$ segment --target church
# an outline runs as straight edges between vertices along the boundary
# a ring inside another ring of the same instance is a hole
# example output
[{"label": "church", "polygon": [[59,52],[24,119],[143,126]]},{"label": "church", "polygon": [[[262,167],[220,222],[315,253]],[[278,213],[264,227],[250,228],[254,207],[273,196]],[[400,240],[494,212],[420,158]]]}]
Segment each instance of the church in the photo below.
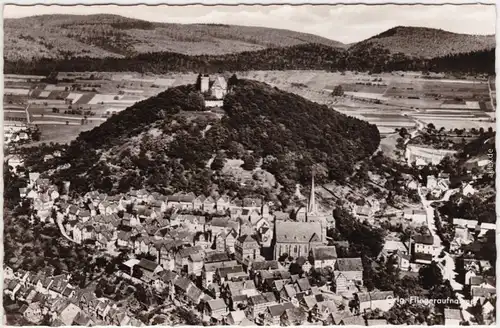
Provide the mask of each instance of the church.
[{"label": "church", "polygon": [[311,190],[307,207],[302,207],[297,210],[295,214],[295,221],[276,221],[275,227],[274,259],[277,260],[284,254],[296,258],[300,256],[307,258],[311,249],[316,247],[326,245],[327,229],[335,227],[335,221],[332,214],[328,214],[318,210],[316,203],[315,196],[314,174],[313,173],[311,184]]},{"label": "church", "polygon": [[295,220],[299,222],[319,222],[321,226],[322,235],[325,240],[326,238],[327,229],[331,229],[335,228],[335,220],[332,213],[327,213],[323,211],[318,209],[315,198],[315,192],[314,171],[311,180],[311,187],[307,206],[303,206],[299,208],[295,213]]}]

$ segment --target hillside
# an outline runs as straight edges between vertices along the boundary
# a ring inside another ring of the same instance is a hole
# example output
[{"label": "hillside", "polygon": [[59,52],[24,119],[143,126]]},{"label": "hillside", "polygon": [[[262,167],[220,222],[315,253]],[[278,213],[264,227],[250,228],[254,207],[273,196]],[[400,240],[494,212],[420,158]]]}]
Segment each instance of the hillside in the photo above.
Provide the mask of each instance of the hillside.
[{"label": "hillside", "polygon": [[[82,134],[71,144],[58,164],[70,163],[72,167],[57,172],[54,178],[59,181],[70,180],[74,189],[84,191],[93,188],[109,192],[127,190],[131,187],[171,192],[186,191],[209,194],[213,192],[252,193],[270,198],[279,188],[282,203],[292,194],[296,183],[308,183],[311,165],[316,164],[316,175],[319,182],[327,178],[342,180],[352,172],[354,163],[367,157],[378,147],[380,137],[376,127],[365,122],[339,113],[326,107],[274,88],[260,82],[232,79],[233,91],[226,96],[224,107],[226,115],[221,118],[211,112],[203,111],[203,104],[193,85],[176,87],[139,103],[112,117],[100,126]],[[243,160],[243,169],[250,171],[257,167],[274,175],[279,185],[266,189],[258,184],[243,186],[234,182],[232,178],[222,174],[222,167],[231,160]]]},{"label": "hillside", "polygon": [[430,58],[439,57],[461,53],[466,53],[484,50],[489,50],[495,47],[495,35],[475,35],[459,34],[437,29],[418,27],[410,27],[398,26],[363,41],[350,46],[349,50],[353,51],[360,49],[364,49],[374,47],[380,47],[388,50],[391,54],[402,53],[408,56]]},{"label": "hillside", "polygon": [[213,55],[265,49],[269,47],[284,47],[313,42],[333,47],[344,47],[342,43],[310,34],[278,29],[260,27],[212,24],[185,24],[155,23],[113,15],[45,15],[24,18],[4,20],[4,57],[9,60],[40,58],[63,58],[67,56],[79,57],[84,56],[96,58],[130,56],[150,52],[173,52],[190,55],[209,54]]},{"label": "hillside", "polygon": [[48,75],[54,72],[135,72],[161,74],[172,72],[198,72],[217,73],[223,71],[276,70],[290,70],[365,71],[374,73],[396,71],[418,71],[451,72],[471,74],[482,73],[495,74],[495,49],[446,56],[429,59],[412,58],[402,54],[392,54],[386,49],[379,46],[367,48],[353,48],[348,51],[319,44],[302,44],[295,46],[249,51],[234,54],[189,56],[183,54],[167,52],[142,54],[126,58],[107,57],[101,59],[85,57],[62,59],[43,58],[36,60],[30,60],[4,61],[4,73],[9,74],[21,74]]}]

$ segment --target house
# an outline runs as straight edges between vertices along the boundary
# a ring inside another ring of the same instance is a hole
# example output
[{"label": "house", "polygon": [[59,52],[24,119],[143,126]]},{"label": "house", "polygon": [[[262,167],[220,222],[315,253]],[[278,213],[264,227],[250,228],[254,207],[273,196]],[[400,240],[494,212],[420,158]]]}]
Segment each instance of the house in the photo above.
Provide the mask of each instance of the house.
[{"label": "house", "polygon": [[453,221],[453,225],[456,226],[464,228],[466,228],[471,231],[474,231],[476,228],[478,224],[478,221],[476,220],[470,220],[459,218],[454,218]]},{"label": "house", "polygon": [[409,255],[405,252],[398,251],[389,256],[396,259],[397,267],[399,267],[400,270],[404,271],[408,271],[410,268],[410,255]]},{"label": "house", "polygon": [[164,270],[159,273],[157,278],[154,282],[153,284],[155,288],[159,291],[163,291],[168,288],[168,289],[173,288],[173,285],[175,281],[179,276],[178,274],[170,270]]},{"label": "house", "polygon": [[314,268],[322,268],[329,267],[333,268],[337,259],[336,246],[320,246],[312,249],[311,254],[313,262]]},{"label": "house", "polygon": [[477,190],[473,187],[471,183],[467,183],[462,189],[462,192],[463,196],[471,196],[475,194]]},{"label": "house", "polygon": [[298,307],[299,303],[299,302],[297,298],[297,294],[301,292],[298,286],[290,283],[291,284],[286,284],[280,289],[278,293],[280,301],[281,302],[291,302]]},{"label": "house", "polygon": [[436,177],[432,175],[428,175],[430,176],[427,176],[427,181],[426,188],[430,190],[437,188],[437,184],[438,182]]},{"label": "house", "polygon": [[385,319],[368,319],[366,323],[368,327],[369,326],[373,326],[384,327],[389,325],[387,320]]},{"label": "house", "polygon": [[356,286],[363,286],[363,267],[361,258],[339,258],[336,262],[334,268],[334,276],[336,288],[336,293],[340,294],[354,290],[357,290]]},{"label": "house", "polygon": [[371,291],[373,292],[355,293],[354,296],[357,305],[358,313],[364,313],[368,311],[372,311],[379,308],[382,312],[386,312],[393,306],[395,302],[394,295],[394,291]]},{"label": "house", "polygon": [[471,289],[472,300],[471,304],[477,304],[478,301],[483,302],[487,299],[490,299],[491,297],[496,295],[496,288],[476,286],[472,286]]},{"label": "house", "polygon": [[242,281],[227,281],[223,287],[224,294],[227,295],[227,298],[231,298],[238,295],[246,295],[250,297],[259,294],[259,292],[256,288],[254,281],[250,280],[244,280]]},{"label": "house", "polygon": [[414,253],[425,254],[434,255],[435,251],[434,244],[434,238],[431,234],[426,235],[422,234],[420,234],[413,237],[414,243]]},{"label": "house", "polygon": [[409,220],[414,224],[418,225],[425,224],[427,221],[427,214],[425,210],[423,209],[416,209],[418,210],[412,209],[408,209],[404,210],[404,218]]},{"label": "house", "polygon": [[70,303],[66,305],[66,306],[59,315],[58,318],[65,326],[70,326],[73,324],[74,320],[78,314],[81,310],[79,307],[72,303]]},{"label": "house", "polygon": [[241,310],[236,310],[238,311],[231,311],[227,317],[226,320],[226,325],[230,325],[235,326],[240,325],[245,318],[246,320],[246,317],[245,312]]},{"label": "house", "polygon": [[4,281],[4,286],[6,286],[6,288],[4,290],[5,295],[9,295],[12,300],[15,300],[16,298],[16,294],[20,289],[22,285],[21,284],[19,280],[15,279],[8,281]]},{"label": "house", "polygon": [[300,307],[294,307],[285,310],[281,317],[281,324],[286,326],[291,325],[303,325],[305,322],[307,318],[307,313]]},{"label": "house", "polygon": [[134,270],[136,267],[142,274],[141,276],[141,280],[145,281],[149,281],[154,280],[156,275],[160,272],[164,270],[163,269],[160,265],[153,261],[146,259],[142,259],[134,266]]},{"label": "house", "polygon": [[205,261],[202,271],[202,284],[205,288],[209,285],[213,283],[215,279],[216,273],[219,268],[231,268],[237,266],[237,262],[234,260],[231,261],[227,260],[229,261],[213,262],[209,263]]},{"label": "house", "polygon": [[281,318],[284,312],[288,309],[292,309],[295,307],[292,303],[288,302],[285,303],[277,304],[269,306],[265,314],[264,315],[264,322],[266,325],[270,325],[279,326],[281,322]]},{"label": "house", "polygon": [[208,213],[214,213],[216,210],[216,203],[214,199],[210,196],[203,200],[203,211],[204,211]]},{"label": "house", "polygon": [[208,316],[217,320],[221,320],[230,313],[227,306],[223,299],[214,299],[207,302],[205,308],[205,314]]},{"label": "house", "polygon": [[455,309],[446,308],[444,309],[445,325],[448,326],[459,326],[460,324],[463,320],[462,316],[461,311],[460,309]]},{"label": "house", "polygon": [[362,316],[349,316],[341,319],[338,324],[340,325],[351,326],[366,326],[365,320],[364,320]]},{"label": "house", "polygon": [[73,321],[73,325],[78,326],[85,327],[92,326],[94,323],[90,317],[82,312],[79,312],[76,316]]},{"label": "house", "polygon": [[248,276],[248,273],[246,273],[241,265],[237,265],[235,266],[218,268],[215,275],[215,280],[221,283],[223,283],[228,280],[233,280],[244,279],[246,280]]},{"label": "house", "polygon": [[333,323],[332,320],[332,315],[336,314],[338,312],[338,308],[336,303],[332,300],[324,300],[326,301],[316,303],[310,312],[311,316],[314,320],[322,322],[324,324],[329,324]]},{"label": "house", "polygon": [[41,322],[43,318],[42,309],[40,302],[31,302],[33,303],[25,304],[19,309],[19,313],[22,314],[25,319],[34,324],[37,324]]},{"label": "house", "polygon": [[275,233],[274,260],[279,260],[284,255],[290,256],[294,258],[301,256],[309,256],[309,253],[312,248],[325,245],[324,244],[321,222],[301,222],[279,221],[275,223]]},{"label": "house", "polygon": [[261,260],[260,251],[260,247],[258,242],[254,236],[248,235],[243,235],[236,239],[235,246],[235,259],[241,263],[248,263],[245,261],[249,260],[253,261],[254,260]]},{"label": "house", "polygon": [[478,237],[480,237],[484,236],[487,232],[491,230],[495,231],[496,229],[496,224],[494,223],[488,223],[482,222],[479,227],[480,231],[478,235]]},{"label": "house", "polygon": [[200,276],[202,272],[204,261],[202,256],[199,252],[194,254],[190,254],[188,258],[188,271],[187,269],[188,274],[193,274],[197,276]]},{"label": "house", "polygon": [[250,317],[255,319],[261,314],[262,314],[266,311],[268,307],[277,303],[274,294],[270,292],[268,292],[248,297],[248,301],[249,313]]},{"label": "house", "polygon": [[[197,254],[201,256],[202,252],[203,254],[203,249],[199,246],[192,247],[188,247],[182,248],[177,251],[175,255],[175,266],[178,271],[183,271],[188,272],[189,270],[190,261],[189,256]],[[194,257],[191,261],[191,270],[193,270],[196,262],[196,264],[199,264],[199,257]]]},{"label": "house", "polygon": [[362,220],[366,219],[371,217],[373,213],[372,214],[372,209],[369,205],[366,205],[362,206],[355,206],[354,211],[354,216],[359,219]]}]

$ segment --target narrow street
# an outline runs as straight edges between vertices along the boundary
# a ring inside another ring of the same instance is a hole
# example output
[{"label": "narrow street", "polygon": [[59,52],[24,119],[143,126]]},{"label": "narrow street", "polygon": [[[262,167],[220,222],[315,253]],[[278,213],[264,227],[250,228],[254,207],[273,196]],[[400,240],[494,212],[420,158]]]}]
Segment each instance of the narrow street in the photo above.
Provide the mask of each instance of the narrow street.
[{"label": "narrow street", "polygon": [[422,192],[421,186],[419,186],[418,191],[419,196],[427,214],[427,225],[433,237],[435,250],[433,260],[437,262],[442,271],[443,278],[450,281],[451,286],[455,292],[460,304],[462,315],[465,321],[470,321],[473,317],[470,313],[465,310],[472,306],[469,301],[465,299],[462,293],[463,285],[456,281],[456,267],[454,258],[447,252],[444,252],[445,256],[443,258],[439,258],[440,253],[445,249],[440,238],[437,234],[437,229],[435,224],[434,209],[431,205],[435,202],[448,201],[451,195],[458,191],[454,189],[447,190],[441,199],[430,201],[426,199]]},{"label": "narrow street", "polygon": [[60,217],[59,216],[56,220],[56,222],[58,226],[60,231],[63,236],[64,237],[71,242],[75,242],[66,232],[63,226],[62,222],[62,218]]}]

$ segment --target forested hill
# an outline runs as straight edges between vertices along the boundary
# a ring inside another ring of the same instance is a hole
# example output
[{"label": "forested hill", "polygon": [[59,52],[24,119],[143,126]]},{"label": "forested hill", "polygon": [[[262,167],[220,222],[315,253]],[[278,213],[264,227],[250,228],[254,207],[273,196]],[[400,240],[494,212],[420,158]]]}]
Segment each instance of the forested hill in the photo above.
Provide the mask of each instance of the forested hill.
[{"label": "forested hill", "polygon": [[495,35],[474,35],[453,33],[439,29],[404,26],[397,26],[366,40],[350,46],[350,51],[362,48],[364,49],[375,46],[386,49],[392,53],[401,53],[408,56],[419,58],[433,58],[457,54],[488,50],[495,48]]},{"label": "forested hill", "polygon": [[[344,179],[352,172],[355,162],[365,159],[377,149],[380,139],[376,126],[354,118],[346,116],[326,107],[274,88],[259,82],[231,78],[232,91],[226,96],[224,107],[226,115],[221,118],[204,110],[200,96],[192,85],[173,88],[133,106],[118,114],[92,130],[81,134],[69,147],[59,164],[69,163],[72,167],[57,172],[56,180],[70,180],[76,190],[83,191],[93,188],[107,192],[126,191],[132,187],[171,192],[176,191],[191,191],[208,194],[215,188],[220,192],[240,193],[245,188],[221,176],[221,170],[227,159],[243,159],[245,170],[252,170],[256,165],[273,174],[282,188],[283,197],[293,194],[295,184],[310,181],[311,165],[316,164],[317,179]],[[250,191],[268,197],[270,193],[256,186]]]},{"label": "forested hill", "polygon": [[97,15],[46,15],[4,20],[4,56],[9,60],[23,59],[28,60],[44,57],[58,59],[68,56],[76,57],[87,56],[95,58],[133,56],[141,53],[167,51],[189,55],[210,54],[214,55],[257,50],[273,47],[284,47],[313,42],[335,47],[344,47],[342,43],[315,35],[287,30],[252,26],[244,26],[217,24],[190,24],[158,23],[107,14]]},{"label": "forested hill", "polygon": [[62,59],[58,60],[47,58],[32,60],[4,61],[4,67],[5,73],[16,74],[36,74],[47,75],[54,72],[109,71],[130,71],[161,74],[174,71],[191,71],[212,73],[223,71],[276,70],[306,70],[311,69],[333,71],[369,71],[375,73],[385,71],[422,71],[476,73],[484,73],[495,74],[495,49],[450,55],[428,59],[415,58],[401,53],[392,53],[384,47],[373,45],[362,47],[357,47],[346,50],[327,46],[320,44],[302,44],[294,46],[243,52],[235,54],[190,56],[172,52],[148,53],[126,58],[107,57],[102,59],[83,57]]}]

